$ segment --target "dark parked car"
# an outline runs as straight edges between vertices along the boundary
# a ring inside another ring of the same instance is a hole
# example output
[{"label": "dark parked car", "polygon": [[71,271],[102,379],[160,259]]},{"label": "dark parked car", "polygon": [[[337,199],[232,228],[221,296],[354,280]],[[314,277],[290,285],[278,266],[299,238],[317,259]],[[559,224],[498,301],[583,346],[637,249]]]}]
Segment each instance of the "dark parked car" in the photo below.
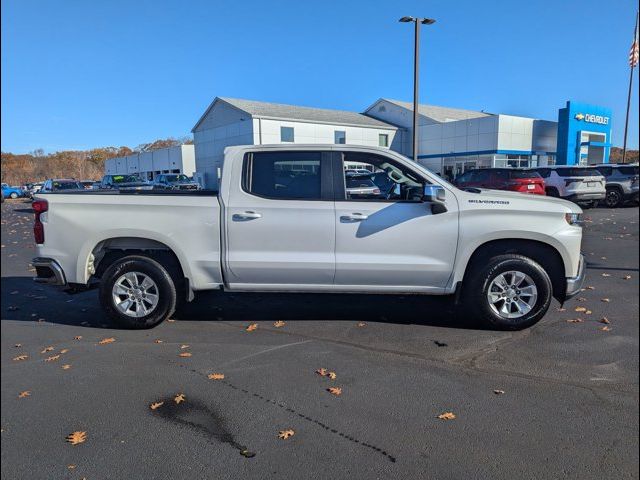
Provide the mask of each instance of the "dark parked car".
[{"label": "dark parked car", "polygon": [[84,189],[81,183],[74,179],[49,179],[44,182],[44,184],[40,190],[40,192],[45,193],[50,192],[65,191],[84,190]]},{"label": "dark parked car", "polygon": [[511,168],[487,168],[485,169],[477,169],[468,171],[456,178],[454,182],[458,188],[481,188],[512,191],[523,193],[545,195],[545,184],[543,178],[536,171]]},{"label": "dark parked car", "polygon": [[627,201],[639,202],[639,166],[636,164],[632,165],[616,164],[603,164],[596,167],[599,172],[605,177],[606,183],[606,196],[604,202],[609,208],[614,208],[620,206]]},{"label": "dark parked car", "polygon": [[200,190],[200,185],[186,175],[182,174],[159,174],[154,181],[154,187],[157,189],[184,190]]},{"label": "dark parked car", "polygon": [[121,175],[105,175],[102,180],[100,188],[105,189],[130,190],[152,190],[154,185],[149,182],[141,179],[135,175],[123,174]]}]

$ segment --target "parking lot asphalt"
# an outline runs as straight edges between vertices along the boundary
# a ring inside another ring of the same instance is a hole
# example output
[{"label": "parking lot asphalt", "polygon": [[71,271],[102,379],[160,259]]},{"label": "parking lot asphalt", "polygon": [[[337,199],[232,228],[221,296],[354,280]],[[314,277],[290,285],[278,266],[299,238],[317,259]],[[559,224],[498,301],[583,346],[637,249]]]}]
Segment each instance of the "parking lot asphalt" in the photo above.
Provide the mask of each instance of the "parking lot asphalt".
[{"label": "parking lot asphalt", "polygon": [[[96,291],[70,295],[33,283],[29,263],[33,253],[30,206],[23,200],[2,203],[1,374],[2,479],[145,479],[392,478],[479,479],[638,478],[638,207],[588,210],[583,249],[589,262],[584,292],[561,307],[556,301],[542,322],[522,332],[497,332],[476,329],[472,318],[456,318],[450,299],[398,295],[202,294],[173,320],[145,332],[122,330],[109,323],[99,308]],[[86,431],[86,441],[73,446],[64,439],[71,432]],[[335,379],[315,373],[320,367],[336,373]],[[278,433],[290,429],[296,433],[282,440]],[[454,413],[454,420],[437,418],[443,413]],[[329,387],[341,387],[341,395],[330,394]],[[224,373],[224,379],[209,379],[211,373]],[[152,411],[151,403],[164,403]],[[186,399],[176,404],[179,393]]]}]

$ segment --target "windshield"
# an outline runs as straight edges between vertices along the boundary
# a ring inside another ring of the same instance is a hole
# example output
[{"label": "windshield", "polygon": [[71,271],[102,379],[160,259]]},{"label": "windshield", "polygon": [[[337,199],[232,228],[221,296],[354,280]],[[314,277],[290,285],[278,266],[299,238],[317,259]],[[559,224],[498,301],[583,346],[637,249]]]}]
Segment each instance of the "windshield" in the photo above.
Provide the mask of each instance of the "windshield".
[{"label": "windshield", "polygon": [[166,175],[165,177],[166,181],[171,182],[186,182],[190,181],[189,177],[183,174],[177,174],[175,175]]},{"label": "windshield", "polygon": [[556,170],[558,175],[563,177],[588,176],[601,176],[601,174],[598,170],[591,168],[559,168]]},{"label": "windshield", "polygon": [[509,173],[511,174],[510,175],[511,179],[521,179],[538,178],[542,178],[540,174],[539,173],[535,171],[519,170],[514,170]]},{"label": "windshield", "polygon": [[83,187],[77,182],[53,182],[52,186],[54,190],[67,190],[80,189]]},{"label": "windshield", "polygon": [[123,183],[140,182],[142,181],[137,176],[133,175],[115,175],[112,177],[114,183]]}]

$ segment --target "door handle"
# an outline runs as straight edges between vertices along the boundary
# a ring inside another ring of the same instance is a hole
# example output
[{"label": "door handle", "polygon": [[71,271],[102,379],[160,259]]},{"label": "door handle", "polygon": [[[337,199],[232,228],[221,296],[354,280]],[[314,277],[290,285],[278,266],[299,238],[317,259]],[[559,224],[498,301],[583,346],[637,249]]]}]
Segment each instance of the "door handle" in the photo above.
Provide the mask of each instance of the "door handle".
[{"label": "door handle", "polygon": [[368,219],[368,215],[365,215],[361,213],[353,213],[353,214],[341,216],[340,219],[343,221],[362,221]]},{"label": "door handle", "polygon": [[246,220],[257,219],[261,218],[263,216],[259,213],[258,213],[251,211],[245,211],[247,212],[238,213],[233,215],[232,218],[233,220],[240,221]]}]

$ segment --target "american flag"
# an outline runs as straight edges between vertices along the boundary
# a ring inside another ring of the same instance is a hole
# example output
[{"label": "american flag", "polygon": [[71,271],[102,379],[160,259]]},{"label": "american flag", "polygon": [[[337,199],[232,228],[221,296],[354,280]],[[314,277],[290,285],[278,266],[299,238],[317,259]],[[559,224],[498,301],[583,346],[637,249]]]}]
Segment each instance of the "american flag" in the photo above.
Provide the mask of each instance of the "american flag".
[{"label": "american flag", "polygon": [[630,49],[629,56],[629,64],[631,68],[633,68],[638,65],[640,54],[639,50],[638,31],[638,22],[636,19],[636,24],[634,32],[634,39]]}]

